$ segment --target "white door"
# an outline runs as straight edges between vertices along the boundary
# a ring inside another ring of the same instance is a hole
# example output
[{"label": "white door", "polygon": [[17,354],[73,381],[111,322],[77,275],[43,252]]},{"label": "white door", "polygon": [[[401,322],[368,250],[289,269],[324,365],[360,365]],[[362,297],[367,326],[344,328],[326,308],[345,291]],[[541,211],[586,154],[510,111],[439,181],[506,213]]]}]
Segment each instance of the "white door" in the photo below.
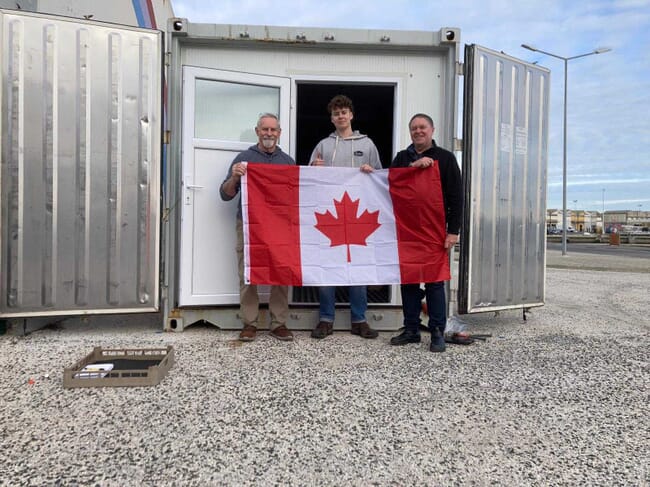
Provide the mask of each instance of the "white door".
[{"label": "white door", "polygon": [[191,67],[183,67],[183,140],[182,173],[180,286],[179,301],[180,306],[239,304],[239,283],[237,265],[235,223],[239,196],[228,202],[221,201],[219,187],[225,178],[231,162],[238,153],[257,143],[254,127],[260,115],[267,112],[277,114],[285,127],[279,146],[289,149],[290,80],[286,78]]}]

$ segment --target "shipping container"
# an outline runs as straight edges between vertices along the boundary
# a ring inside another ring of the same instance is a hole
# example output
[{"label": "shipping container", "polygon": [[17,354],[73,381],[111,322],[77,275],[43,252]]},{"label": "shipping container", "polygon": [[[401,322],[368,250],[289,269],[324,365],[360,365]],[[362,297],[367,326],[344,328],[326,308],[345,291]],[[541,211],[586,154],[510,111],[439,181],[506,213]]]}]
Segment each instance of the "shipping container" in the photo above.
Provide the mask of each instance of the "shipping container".
[{"label": "shipping container", "polygon": [[[279,145],[300,164],[306,164],[314,144],[332,130],[325,107],[332,96],[343,92],[355,101],[354,127],[374,139],[386,168],[396,152],[410,144],[407,122],[417,112],[429,113],[436,125],[434,137],[438,145],[457,152],[462,163],[465,204],[457,274],[452,281],[450,314],[536,307],[544,303],[546,183],[548,124],[549,70],[473,44],[464,46],[464,63],[460,63],[461,30],[445,27],[433,32],[203,24],[170,17],[165,31],[2,9],[2,123],[0,189],[2,212],[0,223],[0,318],[33,320],[82,314],[162,312],[162,328],[178,331],[201,319],[225,329],[241,328],[234,225],[237,204],[220,201],[219,187],[234,156],[257,141],[253,128],[261,112],[278,113],[283,129]],[[395,330],[402,324],[399,286],[370,286],[367,320],[376,329]],[[291,287],[289,328],[310,330],[318,320],[318,294],[313,287]],[[350,326],[345,291],[340,289],[336,329]]]}]

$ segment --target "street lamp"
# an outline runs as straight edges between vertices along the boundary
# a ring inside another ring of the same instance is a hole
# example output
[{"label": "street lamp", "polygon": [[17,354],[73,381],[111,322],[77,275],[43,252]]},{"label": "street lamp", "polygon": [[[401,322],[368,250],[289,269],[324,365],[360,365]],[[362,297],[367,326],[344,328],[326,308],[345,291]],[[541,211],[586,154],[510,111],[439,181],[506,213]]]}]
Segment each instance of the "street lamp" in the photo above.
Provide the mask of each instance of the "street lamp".
[{"label": "street lamp", "polygon": [[574,214],[572,219],[574,219],[574,225],[573,227],[574,231],[578,229],[578,219],[577,206],[578,200],[573,200],[574,206]]},{"label": "street lamp", "polygon": [[539,52],[564,61],[564,108],[563,131],[563,220],[562,243],[562,255],[567,255],[567,233],[566,229],[567,195],[567,91],[567,83],[568,61],[579,58],[611,51],[611,48],[599,48],[587,53],[569,57],[560,56],[523,43],[521,47],[535,52]]},{"label": "street lamp", "polygon": [[602,226],[601,235],[605,236],[605,188],[603,188],[602,191]]}]

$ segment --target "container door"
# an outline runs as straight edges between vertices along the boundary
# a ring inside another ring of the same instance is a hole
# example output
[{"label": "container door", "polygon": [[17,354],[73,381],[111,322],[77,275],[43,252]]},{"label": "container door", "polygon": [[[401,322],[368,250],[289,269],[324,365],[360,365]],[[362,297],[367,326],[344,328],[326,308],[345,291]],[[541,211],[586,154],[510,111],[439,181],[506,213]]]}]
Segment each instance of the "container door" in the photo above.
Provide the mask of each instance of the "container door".
[{"label": "container door", "polygon": [[154,311],[158,309],[161,116],[162,33],[156,31],[36,14],[0,10],[0,26],[2,94],[0,98],[1,121],[0,204],[0,316],[7,317]]},{"label": "container door", "polygon": [[478,46],[466,46],[465,57],[463,178],[465,203],[460,252],[458,310],[461,314],[504,309],[525,308],[543,305],[545,285],[545,238],[547,157],[548,153],[548,114],[550,75],[548,70]]},{"label": "container door", "polygon": [[[266,112],[276,114],[286,125],[279,144],[285,148],[289,147],[289,116],[290,78],[268,76],[185,66],[183,70],[183,140],[181,210],[181,243],[179,306],[239,304],[239,283],[236,250],[235,223],[239,196],[228,202],[221,201],[218,189],[226,176],[231,162],[238,153],[257,143],[254,128],[259,116]],[[266,291],[261,288],[262,300]]]}]

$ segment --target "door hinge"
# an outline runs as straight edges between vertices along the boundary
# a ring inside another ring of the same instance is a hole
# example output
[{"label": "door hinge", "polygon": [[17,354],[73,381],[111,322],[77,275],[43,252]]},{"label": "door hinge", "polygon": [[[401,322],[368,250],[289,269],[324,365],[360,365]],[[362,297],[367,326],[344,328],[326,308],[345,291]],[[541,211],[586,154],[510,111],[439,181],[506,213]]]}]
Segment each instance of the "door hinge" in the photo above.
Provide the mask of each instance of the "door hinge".
[{"label": "door hinge", "polygon": [[462,152],[463,150],[463,139],[455,138],[453,140],[453,152]]},{"label": "door hinge", "polygon": [[171,52],[166,52],[164,56],[164,64],[167,68],[168,67],[171,65]]},{"label": "door hinge", "polygon": [[171,132],[168,130],[163,132],[163,144],[167,144],[166,145],[170,144],[171,136]]},{"label": "door hinge", "polygon": [[456,75],[460,76],[464,76],[464,63],[458,62],[456,64]]}]

